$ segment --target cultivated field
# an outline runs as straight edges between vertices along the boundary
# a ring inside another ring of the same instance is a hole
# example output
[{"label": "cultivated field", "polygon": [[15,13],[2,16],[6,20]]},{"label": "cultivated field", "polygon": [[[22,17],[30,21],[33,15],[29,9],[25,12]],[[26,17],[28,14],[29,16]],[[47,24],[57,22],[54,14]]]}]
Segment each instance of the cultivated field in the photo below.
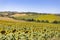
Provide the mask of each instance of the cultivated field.
[{"label": "cultivated field", "polygon": [[[0,14],[1,15],[0,18],[0,40],[60,40],[60,16],[53,14],[38,14],[34,13],[36,14],[28,13],[30,14],[27,13],[23,14],[25,13],[21,14],[17,13],[17,15],[15,12],[14,14],[6,15],[2,15]],[[7,12],[7,14],[8,14],[8,13]]]}]

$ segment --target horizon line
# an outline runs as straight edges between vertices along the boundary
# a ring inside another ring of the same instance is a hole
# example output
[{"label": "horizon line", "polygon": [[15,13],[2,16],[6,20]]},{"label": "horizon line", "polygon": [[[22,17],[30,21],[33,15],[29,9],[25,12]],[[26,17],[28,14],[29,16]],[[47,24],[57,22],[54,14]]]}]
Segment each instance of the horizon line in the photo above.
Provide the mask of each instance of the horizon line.
[{"label": "horizon line", "polygon": [[40,12],[28,11],[0,11],[1,12],[28,12],[39,13],[43,13],[54,14],[60,14],[60,13],[56,13],[50,12]]}]

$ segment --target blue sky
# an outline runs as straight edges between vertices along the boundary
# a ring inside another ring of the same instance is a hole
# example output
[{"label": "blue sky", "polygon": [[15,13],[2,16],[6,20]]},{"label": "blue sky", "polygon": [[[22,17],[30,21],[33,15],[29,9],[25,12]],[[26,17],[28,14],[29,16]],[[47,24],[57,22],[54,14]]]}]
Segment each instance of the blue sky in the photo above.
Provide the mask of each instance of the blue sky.
[{"label": "blue sky", "polygon": [[0,0],[0,11],[13,11],[26,12],[34,12],[47,13],[60,13],[60,0]]}]

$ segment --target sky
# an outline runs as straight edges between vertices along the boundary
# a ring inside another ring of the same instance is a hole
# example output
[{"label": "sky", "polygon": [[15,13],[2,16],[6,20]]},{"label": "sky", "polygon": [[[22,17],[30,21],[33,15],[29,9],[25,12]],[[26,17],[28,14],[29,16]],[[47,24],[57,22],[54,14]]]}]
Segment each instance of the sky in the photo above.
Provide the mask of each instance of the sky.
[{"label": "sky", "polygon": [[33,12],[46,13],[60,13],[60,0],[0,0],[0,11],[12,11],[25,12]]}]

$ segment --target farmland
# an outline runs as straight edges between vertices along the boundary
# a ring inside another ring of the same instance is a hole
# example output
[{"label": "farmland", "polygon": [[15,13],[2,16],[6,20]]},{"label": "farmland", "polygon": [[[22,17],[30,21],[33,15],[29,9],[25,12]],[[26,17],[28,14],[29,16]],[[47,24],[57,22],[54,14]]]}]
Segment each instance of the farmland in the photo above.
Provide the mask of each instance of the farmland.
[{"label": "farmland", "polygon": [[37,21],[39,20],[40,21],[44,20],[42,21],[47,21],[52,22],[56,20],[56,21],[60,21],[60,16],[57,16],[53,14],[27,14],[23,16],[12,16],[16,19],[21,20],[27,20],[32,19],[30,20],[34,19],[32,20]]},{"label": "farmland", "polygon": [[[20,16],[16,16],[16,14],[13,14],[13,15],[8,15],[6,16],[6,15],[3,15],[3,17],[1,18],[1,20],[0,20],[0,40],[60,40],[60,16],[54,15],[54,14],[25,14],[23,13],[23,14],[20,14]],[[55,20],[58,21],[58,23],[55,22],[54,24],[53,21],[55,21]],[[9,18],[9,20],[6,19],[5,21],[4,19],[8,17]],[[43,20],[45,20],[43,22],[39,22]],[[33,19],[33,20],[30,20],[30,19]],[[47,20],[48,22],[45,22]],[[13,18],[13,21],[12,21]],[[6,17],[4,18],[4,17]],[[10,19],[11,18],[11,20]],[[18,15],[18,14],[17,15]],[[22,16],[21,15],[22,15]],[[2,18],[3,18],[3,19]],[[10,20],[10,21],[9,20]],[[17,21],[16,21],[17,20]]]}]

